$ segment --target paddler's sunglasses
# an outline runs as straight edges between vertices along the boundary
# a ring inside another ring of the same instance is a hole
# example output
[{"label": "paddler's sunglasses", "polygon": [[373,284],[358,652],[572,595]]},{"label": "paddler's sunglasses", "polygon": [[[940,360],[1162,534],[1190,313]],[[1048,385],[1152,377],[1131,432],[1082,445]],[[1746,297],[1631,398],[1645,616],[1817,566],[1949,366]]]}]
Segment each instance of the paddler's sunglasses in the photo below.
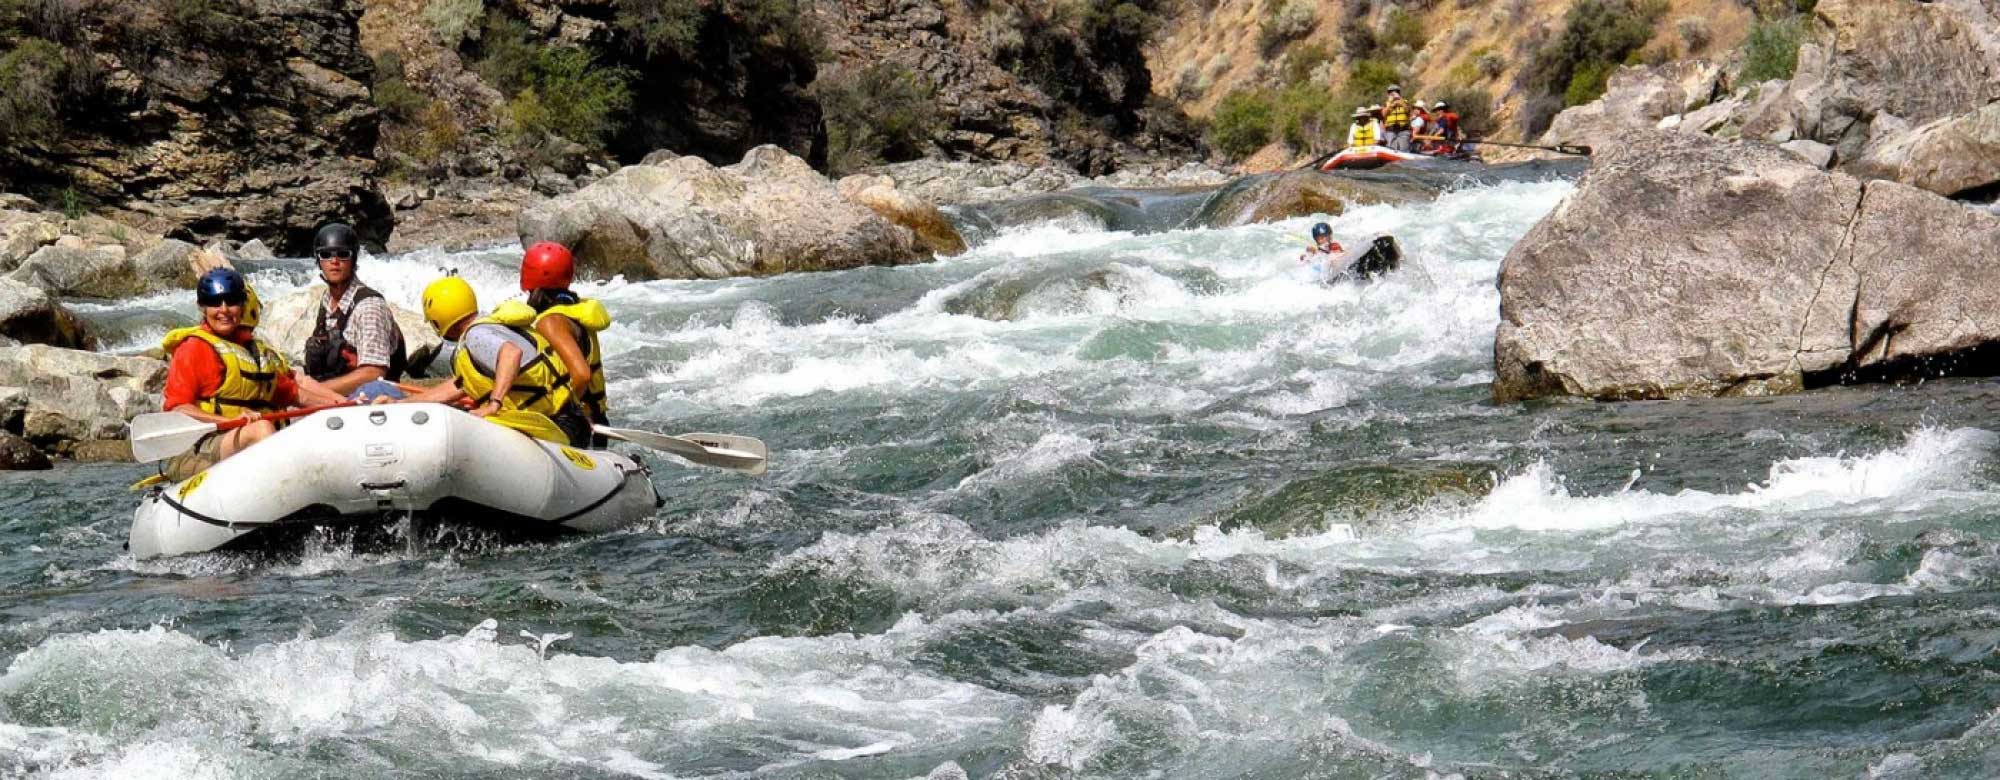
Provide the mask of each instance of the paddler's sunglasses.
[{"label": "paddler's sunglasses", "polygon": [[241,291],[230,293],[218,296],[198,294],[197,299],[198,305],[205,308],[210,308],[228,305],[244,305],[247,300],[246,294]]},{"label": "paddler's sunglasses", "polygon": [[353,260],[355,256],[354,250],[343,248],[329,248],[317,250],[316,255],[318,259],[323,260],[339,259],[346,260]]}]

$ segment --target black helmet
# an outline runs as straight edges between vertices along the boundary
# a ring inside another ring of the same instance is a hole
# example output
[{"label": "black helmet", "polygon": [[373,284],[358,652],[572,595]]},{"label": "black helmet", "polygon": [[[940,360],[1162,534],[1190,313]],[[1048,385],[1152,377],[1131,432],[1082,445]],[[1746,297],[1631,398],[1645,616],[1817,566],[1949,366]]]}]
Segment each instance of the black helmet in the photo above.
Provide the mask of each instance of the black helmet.
[{"label": "black helmet", "polygon": [[1331,236],[1332,231],[1328,223],[1321,222],[1314,225],[1311,229],[1311,235],[1315,240],[1323,236]]},{"label": "black helmet", "polygon": [[357,257],[361,247],[360,237],[350,226],[340,223],[332,223],[320,228],[316,234],[313,243],[313,251],[316,258],[325,250],[346,250],[346,256],[352,258]]},{"label": "black helmet", "polygon": [[235,270],[228,268],[215,268],[203,274],[196,283],[197,303],[202,306],[216,306],[228,304],[246,304],[248,289],[244,278]]}]

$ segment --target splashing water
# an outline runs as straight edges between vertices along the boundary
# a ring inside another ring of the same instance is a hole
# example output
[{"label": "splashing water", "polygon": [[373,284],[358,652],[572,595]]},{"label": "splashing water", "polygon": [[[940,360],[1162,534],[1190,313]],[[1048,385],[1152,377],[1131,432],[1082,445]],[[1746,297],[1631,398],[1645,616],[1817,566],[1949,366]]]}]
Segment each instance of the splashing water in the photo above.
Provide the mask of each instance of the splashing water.
[{"label": "splashing water", "polygon": [[[1990,389],[1972,380],[1697,403],[1491,405],[1487,395],[1500,259],[1570,188],[1559,181],[1462,189],[1421,205],[1359,207],[1329,221],[1342,242],[1395,234],[1406,265],[1370,287],[1317,285],[1297,259],[1312,220],[1134,235],[1072,220],[1006,228],[965,255],[914,267],[720,281],[587,284],[619,318],[606,337],[614,417],[637,428],[742,431],[774,445],[772,473],[756,482],[654,461],[666,505],[650,527],[547,546],[358,553],[330,538],[279,564],[211,556],[136,563],[121,551],[137,467],[91,466],[0,476],[0,776],[111,777],[1279,777],[1758,776],[1991,777],[2000,761],[2000,685],[1990,680],[2000,616],[1990,605],[2000,570]],[[516,294],[506,250],[365,258],[361,278],[406,304],[444,268],[458,268],[488,305]],[[84,307],[123,348],[138,349],[193,317],[176,295]],[[254,277],[267,300],[311,281],[306,265],[279,263]]]}]

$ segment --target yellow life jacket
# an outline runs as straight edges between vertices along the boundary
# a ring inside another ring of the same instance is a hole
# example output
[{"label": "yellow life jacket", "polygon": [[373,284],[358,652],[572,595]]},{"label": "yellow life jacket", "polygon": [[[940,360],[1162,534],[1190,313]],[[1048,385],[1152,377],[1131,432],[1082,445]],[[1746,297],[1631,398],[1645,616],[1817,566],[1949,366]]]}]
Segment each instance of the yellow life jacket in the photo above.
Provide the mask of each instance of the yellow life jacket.
[{"label": "yellow life jacket", "polygon": [[[560,359],[546,341],[539,334],[489,317],[474,321],[470,327],[493,325],[504,327],[527,338],[534,346],[536,352],[531,361],[521,368],[505,396],[500,399],[502,410],[532,411],[543,415],[555,415],[570,403],[569,375]],[[494,387],[494,377],[482,372],[469,350],[461,346],[454,355],[452,368],[460,389],[481,404],[487,399]]]},{"label": "yellow life jacket", "polygon": [[248,411],[266,412],[278,409],[273,400],[276,394],[278,377],[290,372],[289,364],[282,355],[262,340],[253,338],[249,345],[240,344],[217,335],[198,325],[171,330],[162,341],[162,347],[170,355],[187,338],[197,338],[208,343],[215,351],[224,366],[224,379],[213,397],[200,400],[197,405],[205,411],[229,418],[237,417]]},{"label": "yellow life jacket", "polygon": [[1353,141],[1349,148],[1356,148],[1376,145],[1375,125],[1372,121],[1356,127],[1352,135]]},{"label": "yellow life jacket", "polygon": [[1407,129],[1410,125],[1411,111],[1409,104],[1405,101],[1399,99],[1390,102],[1384,109],[1384,127],[1391,130]]},{"label": "yellow life jacket", "polygon": [[[583,328],[586,336],[578,341],[592,375],[589,384],[579,400],[590,420],[597,423],[607,420],[606,378],[602,369],[602,354],[598,334],[612,323],[611,317],[601,303],[593,299],[580,299],[575,303],[552,306],[538,313],[521,301],[509,301],[500,305],[489,315],[489,319],[504,324],[531,329],[549,316],[562,315]],[[551,344],[548,352],[557,365],[563,365]]]}]

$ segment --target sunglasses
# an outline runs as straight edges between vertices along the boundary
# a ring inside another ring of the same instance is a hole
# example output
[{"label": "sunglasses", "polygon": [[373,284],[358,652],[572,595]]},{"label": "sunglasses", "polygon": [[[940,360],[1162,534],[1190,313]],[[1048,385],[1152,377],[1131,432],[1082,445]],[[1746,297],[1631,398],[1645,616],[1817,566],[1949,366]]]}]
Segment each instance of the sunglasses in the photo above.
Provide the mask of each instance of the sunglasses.
[{"label": "sunglasses", "polygon": [[241,292],[232,294],[220,296],[197,295],[197,301],[199,306],[206,308],[234,305],[245,305],[248,296]]},{"label": "sunglasses", "polygon": [[341,259],[342,260],[352,260],[356,257],[354,250],[341,248],[329,248],[317,250],[316,255],[318,259],[323,260]]}]

